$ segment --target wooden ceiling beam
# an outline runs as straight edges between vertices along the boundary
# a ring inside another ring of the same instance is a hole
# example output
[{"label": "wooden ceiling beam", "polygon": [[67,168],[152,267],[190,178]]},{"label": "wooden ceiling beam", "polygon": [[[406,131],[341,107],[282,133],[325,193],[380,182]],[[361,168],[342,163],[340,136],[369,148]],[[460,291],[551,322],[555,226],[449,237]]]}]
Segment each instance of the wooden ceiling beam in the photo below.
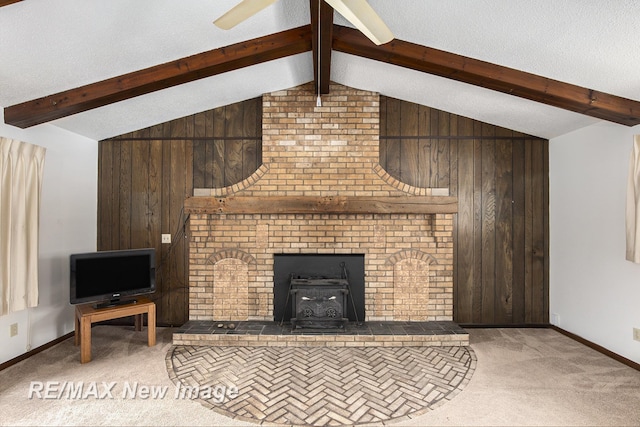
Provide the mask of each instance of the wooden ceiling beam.
[{"label": "wooden ceiling beam", "polygon": [[640,102],[578,86],[510,68],[396,39],[386,44],[377,46],[357,30],[341,26],[334,25],[333,49],[342,52],[399,66],[447,78],[535,101],[556,107],[628,126],[640,125]]},{"label": "wooden ceiling beam", "polygon": [[[333,21],[334,11],[332,7],[323,0],[310,0],[311,21],[312,43],[313,60],[315,89],[316,93],[325,94],[329,93],[330,76],[332,43],[333,35]],[[318,54],[318,41],[320,45],[320,51]]]},{"label": "wooden ceiling beam", "polygon": [[320,70],[317,63],[317,24],[304,26],[213,50],[145,69],[4,108],[5,123],[23,128],[50,121],[152,92],[256,64],[314,50],[314,78],[317,85],[319,76],[321,94],[329,92],[331,49],[455,80],[512,95],[605,120],[629,126],[640,124],[640,102],[478,60],[396,39],[378,47],[357,30],[333,24],[333,9],[321,1],[320,12]]},{"label": "wooden ceiling beam", "polygon": [[311,26],[308,25],[216,49],[105,80],[4,108],[5,123],[19,127],[25,128],[156,91],[241,68],[309,51],[311,51]]},{"label": "wooden ceiling beam", "polygon": [[23,0],[0,0],[0,7],[6,6],[8,5],[22,1]]}]

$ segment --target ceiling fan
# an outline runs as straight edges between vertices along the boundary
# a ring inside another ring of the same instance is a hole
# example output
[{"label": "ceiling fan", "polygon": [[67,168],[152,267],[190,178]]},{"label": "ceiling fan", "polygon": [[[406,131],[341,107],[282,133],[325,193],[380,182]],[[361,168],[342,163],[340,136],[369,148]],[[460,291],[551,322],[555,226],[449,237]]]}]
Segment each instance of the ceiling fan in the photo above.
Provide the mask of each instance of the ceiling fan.
[{"label": "ceiling fan", "polygon": [[[369,4],[366,0],[324,0],[372,41],[378,45],[384,44],[392,40],[394,36],[390,30]],[[214,21],[215,25],[222,29],[228,30],[270,5],[278,0],[242,0],[239,4]]]}]

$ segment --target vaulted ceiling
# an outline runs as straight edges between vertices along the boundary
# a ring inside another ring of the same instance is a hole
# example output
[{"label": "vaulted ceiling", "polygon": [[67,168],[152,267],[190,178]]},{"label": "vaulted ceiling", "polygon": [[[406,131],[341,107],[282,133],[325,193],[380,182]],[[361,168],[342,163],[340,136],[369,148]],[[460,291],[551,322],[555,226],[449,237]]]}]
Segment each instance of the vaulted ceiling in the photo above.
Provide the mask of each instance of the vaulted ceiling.
[{"label": "vaulted ceiling", "polygon": [[311,81],[319,75],[320,92],[328,91],[327,80],[426,105],[537,136],[551,138],[603,120],[629,126],[640,123],[640,37],[634,32],[640,19],[640,3],[633,0],[555,0],[548,2],[525,0],[368,0],[396,36],[396,40],[377,48],[322,2],[319,38],[315,0],[281,0],[227,32],[211,24],[239,0],[0,0],[0,100],[6,123],[24,127],[46,122],[94,139],[107,138],[169,120]]}]

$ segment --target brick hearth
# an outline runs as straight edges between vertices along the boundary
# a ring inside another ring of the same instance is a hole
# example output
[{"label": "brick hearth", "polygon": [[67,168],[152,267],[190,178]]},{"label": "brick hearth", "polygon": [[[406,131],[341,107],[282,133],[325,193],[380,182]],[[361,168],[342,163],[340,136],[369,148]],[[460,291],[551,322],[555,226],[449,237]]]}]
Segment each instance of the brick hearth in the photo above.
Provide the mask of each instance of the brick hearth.
[{"label": "brick hearth", "polygon": [[173,338],[174,345],[209,345],[254,347],[258,346],[287,347],[319,346],[326,347],[393,347],[397,346],[408,347],[435,346],[468,346],[470,337],[466,331],[453,322],[448,321],[412,322],[367,322],[363,324],[349,323],[344,330],[316,330],[300,329],[292,330],[287,324],[281,325],[275,322],[257,321],[235,322],[199,321],[194,320],[187,323],[175,331]]},{"label": "brick hearth", "polygon": [[[184,207],[190,215],[189,297],[190,321],[273,321],[273,267],[274,253],[365,254],[365,321],[370,322],[393,321],[451,321],[453,317],[453,213],[361,213],[347,212],[320,213],[271,212],[228,213],[220,209],[203,209],[188,200]],[[263,164],[253,175],[232,187],[194,190],[194,199],[215,199],[216,203],[232,197],[326,197],[375,198],[448,196],[448,189],[418,188],[399,182],[384,171],[378,163],[379,94],[333,85],[329,95],[322,96],[322,107],[317,107],[311,84],[263,96]]]}]

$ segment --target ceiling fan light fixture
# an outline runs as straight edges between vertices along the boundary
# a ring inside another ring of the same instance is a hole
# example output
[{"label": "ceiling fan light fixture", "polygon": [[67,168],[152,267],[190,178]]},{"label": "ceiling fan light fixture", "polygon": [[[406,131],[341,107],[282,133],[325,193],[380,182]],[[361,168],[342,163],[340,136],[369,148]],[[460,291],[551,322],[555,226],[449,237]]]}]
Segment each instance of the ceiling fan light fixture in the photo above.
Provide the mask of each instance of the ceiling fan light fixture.
[{"label": "ceiling fan light fixture", "polygon": [[242,1],[223,15],[214,21],[215,25],[224,30],[228,30],[272,4],[278,0],[242,0]]},{"label": "ceiling fan light fixture", "polygon": [[386,25],[379,16],[368,3],[366,0],[324,0],[366,36],[377,45],[381,45],[393,40],[394,36],[390,29]]}]

